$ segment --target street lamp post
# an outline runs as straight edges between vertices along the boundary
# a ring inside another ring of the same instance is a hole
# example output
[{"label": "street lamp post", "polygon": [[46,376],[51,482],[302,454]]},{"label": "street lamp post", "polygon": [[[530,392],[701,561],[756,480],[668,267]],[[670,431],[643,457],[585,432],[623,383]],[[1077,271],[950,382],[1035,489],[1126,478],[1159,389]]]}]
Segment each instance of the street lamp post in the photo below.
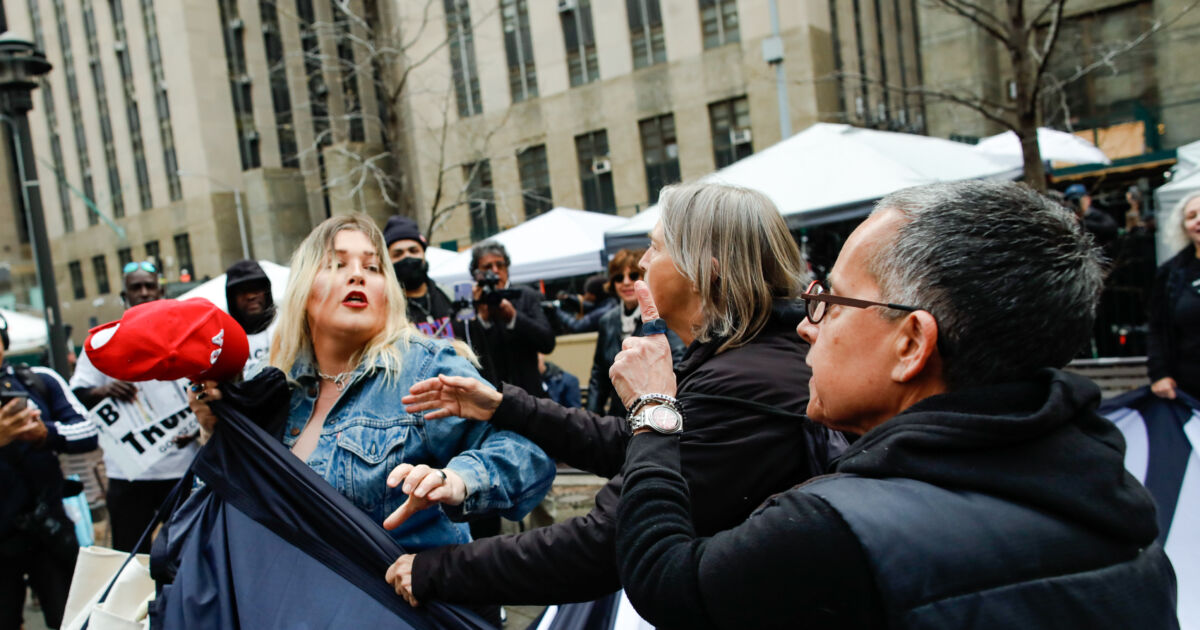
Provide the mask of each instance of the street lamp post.
[{"label": "street lamp post", "polygon": [[235,206],[238,220],[240,236],[242,248],[242,254],[244,259],[252,259],[247,233],[240,189],[231,186],[213,178],[207,174],[182,170],[178,170],[177,175],[185,177],[189,176],[204,178],[230,192],[233,192],[235,196]]},{"label": "street lamp post", "polygon": [[35,78],[49,72],[52,66],[33,43],[6,33],[0,36],[0,116],[8,127],[15,149],[17,177],[36,264],[38,281],[41,288],[45,319],[48,327],[51,367],[65,377],[69,375],[65,334],[51,254],[45,223],[27,114],[32,108],[32,90],[39,86]]}]

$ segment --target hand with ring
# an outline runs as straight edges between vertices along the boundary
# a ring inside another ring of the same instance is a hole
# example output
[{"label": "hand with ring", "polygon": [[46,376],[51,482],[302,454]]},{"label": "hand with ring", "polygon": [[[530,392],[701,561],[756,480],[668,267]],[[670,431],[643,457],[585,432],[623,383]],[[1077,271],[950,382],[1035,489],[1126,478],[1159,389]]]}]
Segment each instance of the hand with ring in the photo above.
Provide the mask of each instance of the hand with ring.
[{"label": "hand with ring", "polygon": [[424,464],[416,465],[405,463],[396,467],[388,476],[387,483],[388,488],[396,488],[403,483],[402,490],[408,497],[405,502],[383,521],[383,528],[390,530],[399,526],[414,514],[437,503],[444,503],[450,505],[461,505],[467,497],[467,489],[464,480],[452,470],[432,468]]}]

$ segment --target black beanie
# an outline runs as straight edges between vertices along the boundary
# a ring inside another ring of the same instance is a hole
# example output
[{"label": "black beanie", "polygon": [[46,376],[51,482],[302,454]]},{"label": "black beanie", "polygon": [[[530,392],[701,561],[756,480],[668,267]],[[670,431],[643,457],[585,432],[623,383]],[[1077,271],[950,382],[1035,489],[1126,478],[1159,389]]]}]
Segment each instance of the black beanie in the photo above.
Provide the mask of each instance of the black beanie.
[{"label": "black beanie", "polygon": [[427,248],[427,242],[425,238],[421,233],[415,221],[407,217],[394,215],[389,218],[383,231],[386,245],[390,247],[391,244],[397,241],[407,239],[415,240],[420,243],[423,249]]}]

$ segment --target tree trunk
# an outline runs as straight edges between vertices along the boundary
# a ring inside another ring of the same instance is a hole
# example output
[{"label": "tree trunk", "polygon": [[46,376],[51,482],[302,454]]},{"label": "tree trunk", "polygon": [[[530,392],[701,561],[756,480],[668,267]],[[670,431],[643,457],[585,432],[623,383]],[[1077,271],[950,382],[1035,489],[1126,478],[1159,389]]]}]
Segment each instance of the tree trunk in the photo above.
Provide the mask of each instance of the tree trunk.
[{"label": "tree trunk", "polygon": [[1037,25],[1025,23],[1023,0],[1009,0],[1009,39],[1006,43],[1013,69],[1014,93],[1016,108],[1016,126],[1014,130],[1021,145],[1024,169],[1024,180],[1029,186],[1042,193],[1046,192],[1047,186],[1045,169],[1041,156],[1037,133],[1039,122],[1039,100],[1037,64],[1027,48]]}]

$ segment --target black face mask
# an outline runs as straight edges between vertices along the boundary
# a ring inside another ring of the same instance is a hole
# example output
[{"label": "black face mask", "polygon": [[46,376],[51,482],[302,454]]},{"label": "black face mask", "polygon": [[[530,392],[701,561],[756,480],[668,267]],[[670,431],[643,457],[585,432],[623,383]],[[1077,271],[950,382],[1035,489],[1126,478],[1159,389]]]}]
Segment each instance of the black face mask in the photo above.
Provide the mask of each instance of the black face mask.
[{"label": "black face mask", "polygon": [[398,280],[405,290],[413,290],[419,287],[427,281],[428,262],[424,259],[413,257],[406,257],[393,264],[394,270]]}]

